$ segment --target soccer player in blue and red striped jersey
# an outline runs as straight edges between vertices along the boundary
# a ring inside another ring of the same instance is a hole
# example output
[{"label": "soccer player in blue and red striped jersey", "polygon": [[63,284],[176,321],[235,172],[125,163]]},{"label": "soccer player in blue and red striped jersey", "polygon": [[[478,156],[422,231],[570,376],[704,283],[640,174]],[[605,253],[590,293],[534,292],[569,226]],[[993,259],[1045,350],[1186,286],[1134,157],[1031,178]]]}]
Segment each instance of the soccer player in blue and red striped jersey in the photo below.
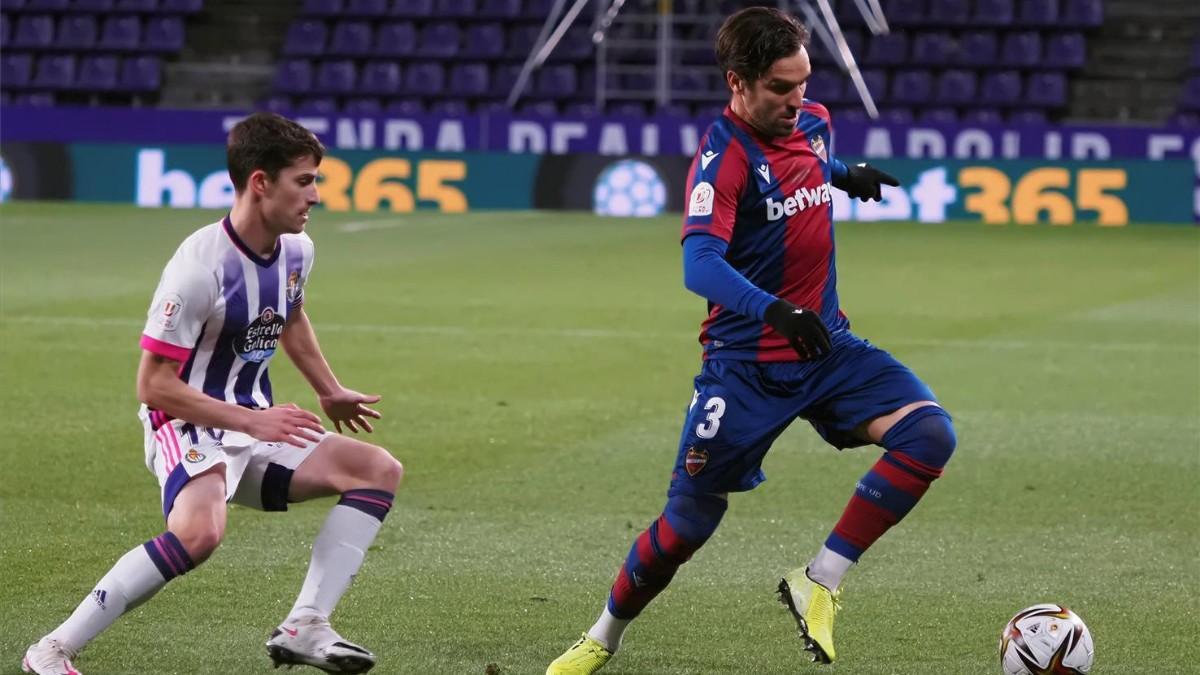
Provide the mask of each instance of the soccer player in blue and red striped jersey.
[{"label": "soccer player in blue and red striped jersey", "polygon": [[830,190],[836,187],[859,199],[881,199],[882,184],[897,185],[896,179],[867,165],[848,166],[833,157],[832,126],[827,108],[803,97],[811,69],[806,47],[807,31],[795,18],[776,10],[754,6],[728,17],[717,35],[716,55],[732,93],[729,107],[704,136],[690,170],[682,238],[685,286],[708,300],[708,315],[702,326],[703,363],[685,422],[664,511],[636,540],[620,570],[601,616],[577,643],[550,665],[547,674],[590,674],[603,666],[620,646],[625,629],[715,531],[727,508],[729,492],[749,491],[765,479],[760,463],[773,442],[797,417],[807,420],[828,443],[839,449],[874,444],[885,452],[855,487],[844,513],[810,563],[785,575],[779,585],[780,597],[796,620],[803,643],[816,662],[835,660],[832,628],[843,576],[868,548],[911,510],[948,462],[957,442],[950,417],[937,403],[932,391],[897,359],[853,334],[838,301]]}]

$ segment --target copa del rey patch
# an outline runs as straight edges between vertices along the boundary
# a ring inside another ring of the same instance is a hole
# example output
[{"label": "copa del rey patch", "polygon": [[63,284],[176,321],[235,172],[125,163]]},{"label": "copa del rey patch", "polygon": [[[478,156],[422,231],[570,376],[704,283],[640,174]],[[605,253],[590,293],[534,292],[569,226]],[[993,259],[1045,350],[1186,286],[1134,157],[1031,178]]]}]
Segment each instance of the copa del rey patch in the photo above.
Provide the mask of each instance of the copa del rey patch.
[{"label": "copa del rey patch", "polygon": [[707,451],[691,447],[688,450],[685,456],[685,469],[689,475],[694,477],[702,471],[708,461],[709,455]]},{"label": "copa del rey patch", "polygon": [[715,193],[712,185],[704,180],[695,185],[689,198],[688,216],[707,216],[712,214]]}]

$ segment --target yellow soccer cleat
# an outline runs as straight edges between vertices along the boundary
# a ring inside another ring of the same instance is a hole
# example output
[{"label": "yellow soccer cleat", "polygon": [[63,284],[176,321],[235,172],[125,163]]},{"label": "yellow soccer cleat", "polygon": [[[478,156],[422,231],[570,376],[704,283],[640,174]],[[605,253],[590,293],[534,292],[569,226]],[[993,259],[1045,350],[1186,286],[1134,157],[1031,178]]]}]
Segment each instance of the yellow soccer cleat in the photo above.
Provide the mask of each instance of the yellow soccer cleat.
[{"label": "yellow soccer cleat", "polygon": [[607,649],[598,641],[584,633],[576,643],[549,665],[546,671],[546,675],[590,675],[601,669],[612,657],[614,653]]},{"label": "yellow soccer cleat", "polygon": [[799,634],[804,644],[804,649],[812,653],[814,663],[832,663],[836,657],[833,642],[833,624],[835,616],[840,607],[838,600],[840,593],[833,592],[808,578],[805,568],[799,568],[786,575],[780,582],[778,588],[781,602],[789,609],[797,623]]}]

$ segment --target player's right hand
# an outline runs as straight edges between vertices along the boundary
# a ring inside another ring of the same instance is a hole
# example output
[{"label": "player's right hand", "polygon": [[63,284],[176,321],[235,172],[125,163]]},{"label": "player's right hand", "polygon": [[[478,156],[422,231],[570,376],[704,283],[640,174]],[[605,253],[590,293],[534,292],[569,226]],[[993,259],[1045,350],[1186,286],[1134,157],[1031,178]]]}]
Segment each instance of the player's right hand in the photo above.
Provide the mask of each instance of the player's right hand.
[{"label": "player's right hand", "polygon": [[319,441],[321,436],[326,433],[318,416],[291,403],[287,403],[264,409],[252,411],[251,424],[247,432],[251,436],[261,441],[286,443],[301,448],[306,447],[309,443]]},{"label": "player's right hand", "polygon": [[783,299],[778,299],[767,308],[765,315],[765,322],[786,338],[802,360],[811,360],[821,357],[830,350],[832,345],[829,331],[817,312],[799,307]]}]

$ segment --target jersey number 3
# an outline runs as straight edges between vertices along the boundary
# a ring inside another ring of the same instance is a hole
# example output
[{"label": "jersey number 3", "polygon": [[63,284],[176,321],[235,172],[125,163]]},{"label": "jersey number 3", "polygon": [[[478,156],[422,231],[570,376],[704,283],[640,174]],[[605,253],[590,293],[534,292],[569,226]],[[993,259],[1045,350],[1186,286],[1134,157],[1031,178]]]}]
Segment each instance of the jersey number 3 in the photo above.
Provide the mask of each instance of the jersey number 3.
[{"label": "jersey number 3", "polygon": [[696,430],[697,437],[704,439],[711,439],[715,437],[718,431],[720,425],[720,421],[726,409],[726,404],[722,397],[710,397],[703,409],[707,414],[704,421],[697,425]]}]

